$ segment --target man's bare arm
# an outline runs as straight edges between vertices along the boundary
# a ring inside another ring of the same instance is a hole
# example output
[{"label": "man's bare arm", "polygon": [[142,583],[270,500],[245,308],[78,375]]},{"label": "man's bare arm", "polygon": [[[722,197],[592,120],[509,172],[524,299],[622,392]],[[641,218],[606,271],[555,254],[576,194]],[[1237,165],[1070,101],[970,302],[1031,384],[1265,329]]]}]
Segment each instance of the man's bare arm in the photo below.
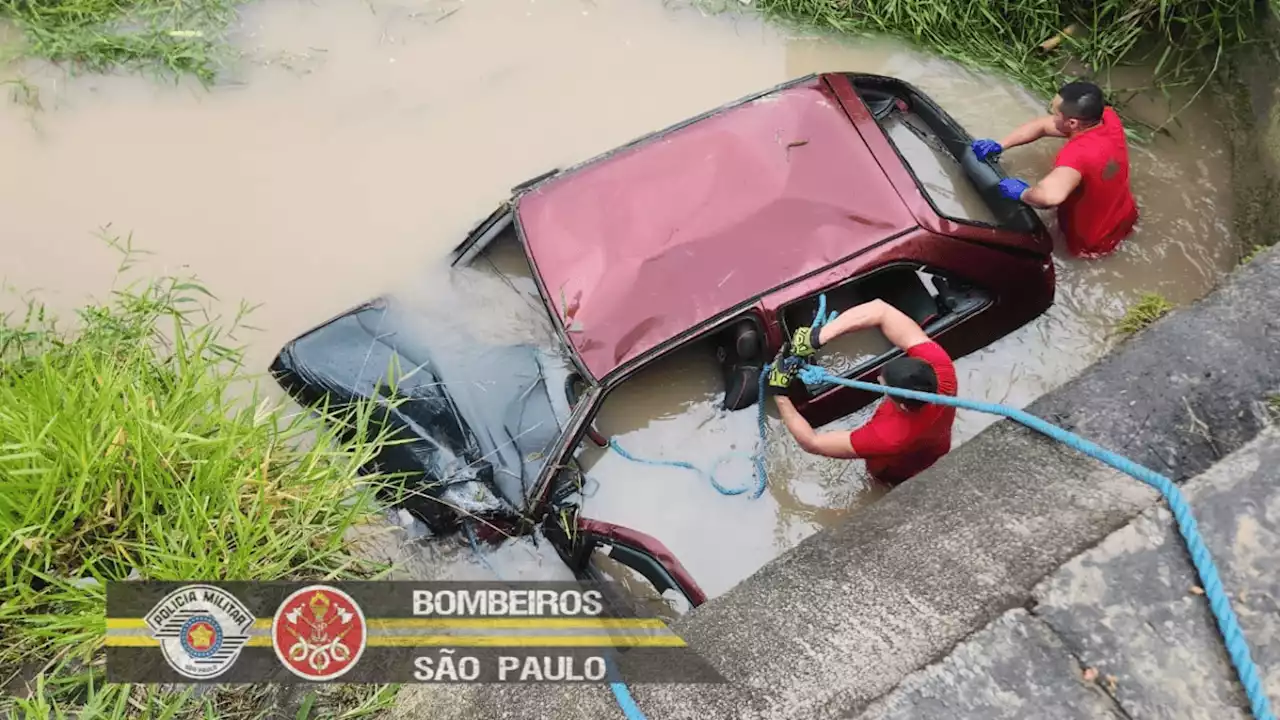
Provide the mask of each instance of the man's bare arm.
[{"label": "man's bare arm", "polygon": [[1052,116],[1044,116],[1027,122],[1012,131],[1000,141],[1001,147],[1006,150],[1010,148],[1030,143],[1045,137],[1066,137],[1058,131]]},{"label": "man's bare arm", "polygon": [[878,327],[888,340],[899,348],[905,351],[916,345],[929,341],[927,334],[909,317],[896,308],[882,300],[877,299],[856,306],[838,315],[835,320],[822,327],[818,336],[819,345],[826,345],[836,338],[847,333],[871,327]]},{"label": "man's bare arm", "polygon": [[782,421],[802,449],[810,453],[838,459],[852,459],[858,457],[853,450],[848,432],[839,432],[817,433],[796,409],[789,398],[779,395],[774,397]]},{"label": "man's bare arm", "polygon": [[1023,192],[1019,200],[1034,207],[1045,209],[1056,207],[1066,200],[1079,184],[1082,178],[1081,174],[1075,169],[1064,166],[1059,166],[1042,179],[1039,183]]}]

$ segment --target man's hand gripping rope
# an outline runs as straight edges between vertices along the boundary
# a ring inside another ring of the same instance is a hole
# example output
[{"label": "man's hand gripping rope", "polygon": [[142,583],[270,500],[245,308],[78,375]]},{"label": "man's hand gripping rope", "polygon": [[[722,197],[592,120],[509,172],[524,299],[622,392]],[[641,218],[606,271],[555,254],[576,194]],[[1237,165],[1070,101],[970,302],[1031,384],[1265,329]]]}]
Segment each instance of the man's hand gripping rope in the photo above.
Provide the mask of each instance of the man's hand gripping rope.
[{"label": "man's hand gripping rope", "polygon": [[805,369],[809,361],[821,346],[819,339],[821,326],[836,318],[836,313],[831,313],[830,317],[825,317],[826,298],[824,293],[819,300],[819,307],[812,326],[799,328],[794,332],[790,341],[784,342],[770,367],[768,382],[769,395],[786,395],[793,398],[807,393],[801,371]]}]

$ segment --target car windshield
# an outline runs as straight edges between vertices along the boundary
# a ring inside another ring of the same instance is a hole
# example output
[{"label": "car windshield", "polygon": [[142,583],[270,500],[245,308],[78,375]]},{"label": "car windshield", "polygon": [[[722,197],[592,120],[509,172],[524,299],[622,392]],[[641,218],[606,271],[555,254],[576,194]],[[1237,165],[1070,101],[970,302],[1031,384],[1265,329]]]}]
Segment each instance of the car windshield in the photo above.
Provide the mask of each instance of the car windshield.
[{"label": "car windshield", "polygon": [[[398,382],[411,381],[417,368],[429,368],[430,381],[443,385],[462,426],[475,437],[478,453],[463,453],[492,470],[491,482],[498,494],[510,504],[521,508],[572,412],[567,391],[574,368],[569,352],[557,332],[536,288],[529,265],[512,233],[505,233],[468,265],[442,270],[411,288],[387,296],[386,318],[377,318],[382,327],[368,329],[383,342],[392,345],[403,360]],[[473,472],[458,472],[453,477],[475,479]],[[477,477],[487,480],[490,474],[485,470]],[[452,478],[439,478],[448,486]]]}]

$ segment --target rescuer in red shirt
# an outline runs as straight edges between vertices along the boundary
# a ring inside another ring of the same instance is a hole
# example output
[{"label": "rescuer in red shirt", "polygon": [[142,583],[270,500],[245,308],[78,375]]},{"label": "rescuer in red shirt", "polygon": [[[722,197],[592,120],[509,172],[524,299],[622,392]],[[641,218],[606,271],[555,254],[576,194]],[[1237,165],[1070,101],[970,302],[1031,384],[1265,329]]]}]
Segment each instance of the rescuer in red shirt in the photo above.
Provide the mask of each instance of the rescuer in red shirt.
[{"label": "rescuer in red shirt", "polygon": [[1063,86],[1053,100],[1050,115],[1030,121],[1013,131],[998,143],[990,139],[976,140],[971,147],[979,160],[998,155],[1009,148],[1026,144],[1047,136],[1068,138],[1056,157],[1053,170],[1032,187],[1018,178],[1003,179],[999,184],[1002,195],[1041,209],[1057,208],[1059,224],[1070,253],[1082,257],[1099,257],[1112,253],[1133,230],[1140,214],[1130,188],[1128,151],[1124,128],[1116,111],[1105,105],[1101,88],[1091,83],[1076,80]]},{"label": "rescuer in red shirt", "polygon": [[832,458],[846,459],[863,458],[870,476],[893,487],[929,467],[950,450],[955,408],[885,396],[870,421],[852,432],[830,432],[818,434],[796,410],[789,395],[806,392],[796,370],[781,368],[781,359],[789,354],[806,359],[841,334],[877,326],[886,338],[906,354],[885,364],[877,380],[888,386],[955,397],[958,388],[956,372],[948,354],[909,317],[884,301],[875,300],[853,307],[822,327],[815,338],[809,328],[800,328],[775,360],[768,383],[785,426],[805,451]]}]

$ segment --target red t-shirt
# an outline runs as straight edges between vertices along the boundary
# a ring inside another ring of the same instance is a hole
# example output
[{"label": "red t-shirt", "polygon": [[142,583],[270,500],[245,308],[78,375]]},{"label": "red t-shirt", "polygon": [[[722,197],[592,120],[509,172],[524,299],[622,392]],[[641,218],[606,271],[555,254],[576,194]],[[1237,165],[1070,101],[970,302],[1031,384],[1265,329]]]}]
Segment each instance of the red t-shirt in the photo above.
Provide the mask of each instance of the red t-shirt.
[{"label": "red t-shirt", "polygon": [[1070,252],[1078,256],[1095,256],[1109,254],[1130,234],[1138,218],[1138,209],[1130,188],[1128,152],[1123,126],[1119,117],[1112,108],[1106,107],[1100,125],[1069,138],[1057,155],[1054,167],[1071,167],[1082,175],[1081,183],[1058,208],[1058,219]]},{"label": "red t-shirt", "polygon": [[[851,433],[850,440],[854,452],[866,461],[867,470],[874,478],[891,485],[901,483],[932,465],[950,450],[952,425],[955,417],[955,407],[928,404],[914,411],[906,411],[886,396],[869,422]],[[934,369],[938,383],[937,394],[955,396],[958,388],[957,378],[953,363],[943,348],[935,342],[930,341],[908,348],[906,355],[924,360]]]}]

